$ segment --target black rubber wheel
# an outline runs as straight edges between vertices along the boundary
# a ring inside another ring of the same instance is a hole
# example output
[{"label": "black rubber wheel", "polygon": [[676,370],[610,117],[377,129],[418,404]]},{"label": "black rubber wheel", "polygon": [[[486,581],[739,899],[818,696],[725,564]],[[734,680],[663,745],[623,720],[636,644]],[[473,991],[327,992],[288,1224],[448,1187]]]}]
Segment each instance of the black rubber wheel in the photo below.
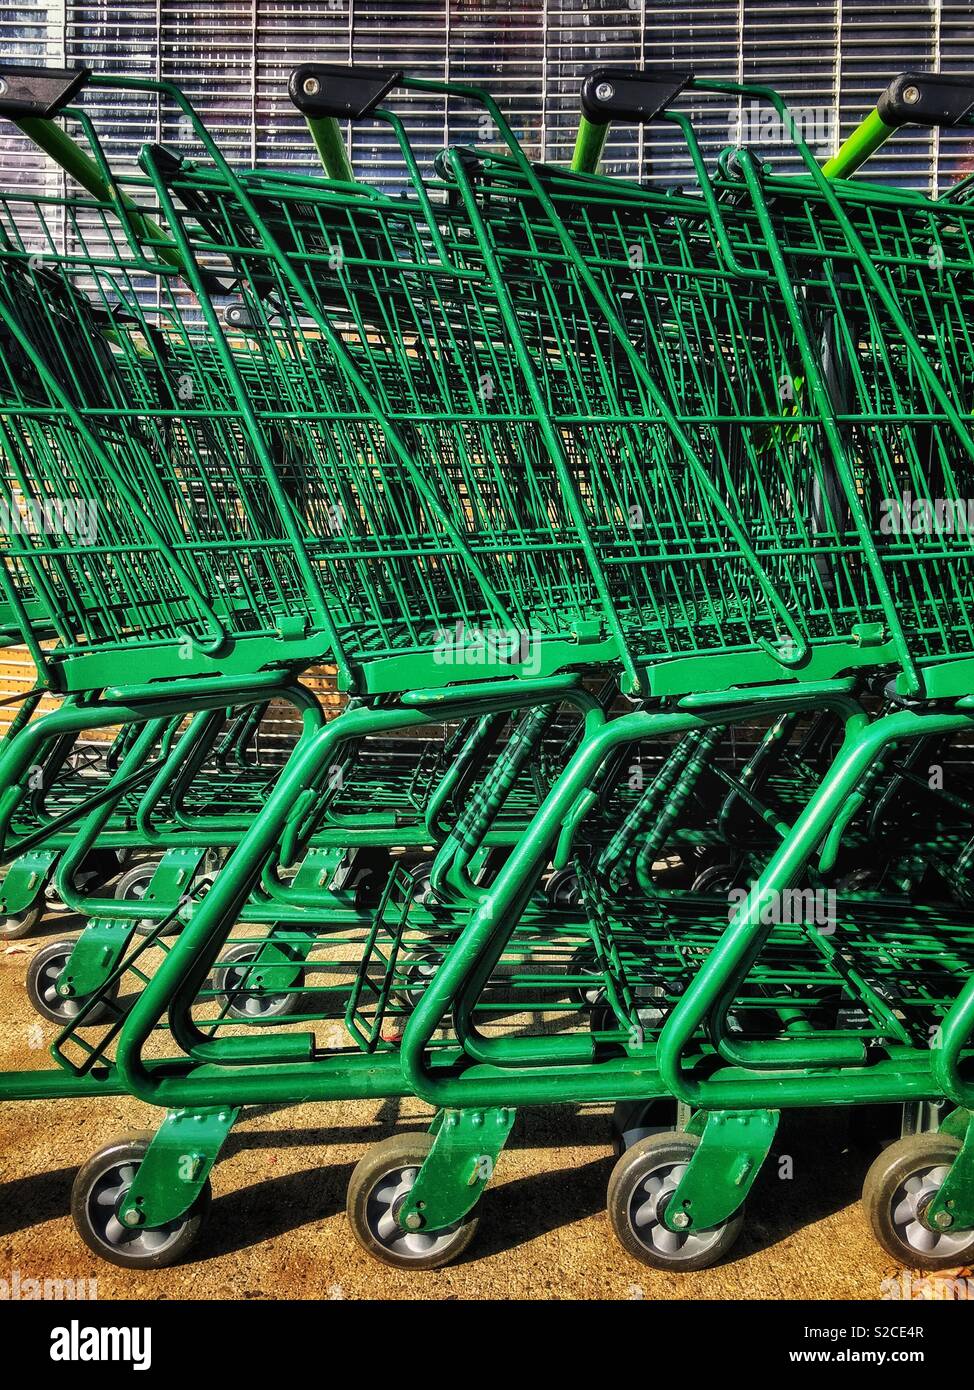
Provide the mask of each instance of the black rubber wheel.
[{"label": "black rubber wheel", "polygon": [[737,886],[738,869],[729,862],[712,863],[700,872],[693,880],[690,887],[690,893],[715,896],[724,896]]},{"label": "black rubber wheel", "polygon": [[[116,884],[114,895],[117,900],[141,900],[145,895],[159,865],[158,860],[142,860],[135,863],[120,876]],[[136,921],[136,932],[144,936],[152,933],[158,924],[157,919],[147,918]],[[163,931],[164,936],[176,935],[180,928],[178,922],[174,922]]]},{"label": "black rubber wheel", "polygon": [[431,878],[434,860],[432,859],[419,860],[409,871],[412,880],[411,901],[419,906],[423,906],[429,901],[435,901],[431,892]]},{"label": "black rubber wheel", "polygon": [[240,943],[225,952],[214,970],[212,988],[219,992],[219,1003],[221,1011],[226,1004],[226,1017],[252,1022],[284,1017],[300,1011],[302,996],[300,983],[295,989],[275,990],[273,986],[277,966],[267,966],[267,984],[260,966],[250,971],[246,968],[256,960],[263,947],[258,943]]},{"label": "black rubber wheel", "polygon": [[433,1144],[433,1135],[412,1133],[393,1136],[374,1146],[357,1165],[350,1178],[347,1195],[347,1215],[356,1238],[365,1250],[386,1264],[402,1269],[432,1269],[440,1267],[455,1259],[470,1245],[479,1223],[474,1211],[454,1225],[440,1231],[405,1232],[395,1219],[398,1207],[410,1189]]},{"label": "black rubber wheel", "polygon": [[394,992],[396,999],[401,1007],[410,1011],[415,1009],[443,961],[448,944],[438,947],[432,939],[427,945],[412,947],[402,953],[397,962],[397,986]]},{"label": "black rubber wheel", "polygon": [[153,1137],[146,1132],[118,1138],[94,1155],[76,1174],[71,1193],[71,1214],[76,1228],[90,1250],[112,1264],[129,1269],[165,1268],[183,1260],[198,1238],[210,1208],[211,1190],[208,1178],[190,1209],[178,1219],[158,1228],[122,1226],[116,1214]]},{"label": "black rubber wheel", "polygon": [[940,1230],[924,1221],[924,1213],[934,1195],[942,1184],[961,1147],[959,1139],[943,1133],[927,1133],[905,1137],[884,1150],[873,1163],[866,1176],[862,1197],[866,1217],[879,1244],[900,1263],[908,1267],[933,1270],[963,1266],[974,1260],[974,1230]]},{"label": "black rubber wheel", "polygon": [[617,1102],[614,1108],[611,1123],[613,1152],[618,1159],[635,1144],[654,1132],[673,1133],[676,1120],[676,1102],[668,1097],[648,1100]]},{"label": "black rubber wheel", "polygon": [[706,1230],[677,1233],[663,1225],[662,1215],[669,1200],[700,1142],[696,1136],[681,1131],[648,1136],[626,1150],[616,1163],[609,1180],[607,1196],[608,1215],[617,1238],[628,1253],[646,1265],[667,1271],[692,1271],[711,1267],[726,1255],[740,1234],[745,1216],[741,1208],[722,1225]]},{"label": "black rubber wheel", "polygon": [[577,873],[571,868],[557,870],[548,880],[543,891],[550,906],[556,908],[576,908],[581,902],[581,888]]},{"label": "black rubber wheel", "polygon": [[0,919],[0,940],[15,940],[31,935],[42,920],[45,904],[41,902],[32,905],[20,913],[9,915]]},{"label": "black rubber wheel", "polygon": [[[26,978],[26,988],[29,1000],[36,1012],[50,1021],[63,1026],[70,1023],[80,1013],[85,1000],[77,997],[65,998],[57,993],[57,983],[75,947],[76,939],[65,939],[48,943],[36,953],[30,963]],[[84,1018],[84,1026],[101,1023],[112,1014],[107,1001],[116,999],[118,988],[118,981],[99,991],[100,1000]]]},{"label": "black rubber wheel", "polygon": [[592,975],[592,986],[574,984],[569,988],[568,997],[580,1006],[595,1009],[602,1005],[605,998],[605,986],[603,972],[599,969],[595,946],[590,942],[584,942],[574,950],[569,960],[566,973],[573,976]]}]

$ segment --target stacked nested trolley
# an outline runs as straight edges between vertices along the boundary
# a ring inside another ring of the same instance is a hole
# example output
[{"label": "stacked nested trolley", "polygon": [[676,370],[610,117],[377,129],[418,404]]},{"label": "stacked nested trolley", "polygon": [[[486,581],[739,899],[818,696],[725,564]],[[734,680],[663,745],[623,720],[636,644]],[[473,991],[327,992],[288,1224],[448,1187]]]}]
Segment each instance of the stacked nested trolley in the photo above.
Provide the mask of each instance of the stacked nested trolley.
[{"label": "stacked nested trolley", "polygon": [[[33,970],[34,1003],[58,1026],[54,1069],[0,1076],[5,1099],[129,1093],[167,1110],[157,1134],[108,1145],[79,1171],[72,1212],[88,1245],[119,1264],[162,1265],[183,1256],[203,1225],[212,1166],[244,1105],[412,1094],[436,1108],[430,1132],[379,1142],[352,1175],[348,1214],[361,1243],[391,1264],[429,1268],[460,1253],[519,1105],[616,1102],[619,1159],[608,1188],[613,1228],[632,1255],[661,1267],[701,1268],[729,1249],[784,1107],[901,1104],[917,1132],[879,1156],[864,1195],[876,1235],[894,1254],[933,1266],[959,1263],[974,1247],[970,1056],[974,1015],[970,729],[974,700],[971,321],[974,215],[961,196],[939,200],[853,181],[855,166],[905,119],[957,124],[972,104],[962,82],[908,74],[824,171],[771,90],[660,73],[593,73],[573,169],[533,165],[485,92],[383,72],[306,63],[291,76],[326,176],[233,169],[174,85],[2,67],[0,109],[65,168],[66,192],[0,195],[0,445],[10,506],[97,502],[97,538],[16,529],[4,547],[4,631],[27,644],[60,708],[18,725],[0,754],[0,827],[7,861],[45,847],[60,895],[91,921]],[[135,171],[114,169],[81,103],[84,86],[172,103],[195,133],[197,158],[148,144]],[[611,120],[670,121],[697,175],[693,188],[642,188],[595,172]],[[712,97],[769,101],[802,172],[778,176],[747,147],[710,160],[699,137],[694,104]],[[448,148],[428,171],[410,138],[410,95],[486,110],[503,149]],[[80,734],[121,728],[97,787],[66,792],[66,813],[20,809],[33,769],[60,765]],[[402,157],[401,197],[356,182],[339,135],[339,118],[380,122]],[[135,895],[111,899],[78,887],[86,860],[133,844],[165,851]],[[295,706],[301,726],[286,760],[270,768],[243,752],[271,700]],[[299,675],[329,662],[347,703],[330,721]],[[957,525],[887,524],[907,496]]]}]

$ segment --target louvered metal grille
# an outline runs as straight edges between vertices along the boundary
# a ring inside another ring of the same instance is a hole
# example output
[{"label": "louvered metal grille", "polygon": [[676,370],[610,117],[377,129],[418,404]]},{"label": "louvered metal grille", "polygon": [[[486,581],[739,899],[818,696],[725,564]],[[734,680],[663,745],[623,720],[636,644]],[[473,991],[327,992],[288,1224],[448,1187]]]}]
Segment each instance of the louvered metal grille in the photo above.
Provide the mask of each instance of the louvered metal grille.
[{"label": "louvered metal grille", "polygon": [[[577,0],[223,0],[96,0],[90,3],[0,3],[0,48],[7,57],[56,63],[82,61],[101,71],[173,77],[187,90],[234,160],[311,171],[314,163],[301,121],[286,99],[286,77],[295,63],[312,59],[395,65],[419,74],[485,83],[495,92],[533,156],[556,161],[568,159],[575,130],[580,77],[592,64],[661,64],[692,67],[699,75],[762,80],[776,86],[808,115],[815,149],[827,155],[869,107],[890,76],[908,66],[974,73],[974,3],[897,3],[893,0]],[[900,138],[871,166],[874,174],[935,192],[974,166],[974,141],[966,134],[911,131]],[[688,174],[684,153],[671,129],[659,126],[643,133],[621,128],[610,140],[606,164],[609,171],[675,181]],[[110,102],[110,151],[116,160],[133,159],[143,140],[160,140],[180,148],[187,134],[165,113],[137,102]],[[415,103],[410,116],[430,154],[449,141],[490,138],[472,114],[426,98]],[[387,129],[364,125],[351,135],[355,164],[363,176],[391,187],[402,177]],[[40,187],[51,177],[43,162],[8,127],[0,132],[0,177]],[[752,113],[708,108],[709,145],[719,150],[739,128],[755,139]]]}]

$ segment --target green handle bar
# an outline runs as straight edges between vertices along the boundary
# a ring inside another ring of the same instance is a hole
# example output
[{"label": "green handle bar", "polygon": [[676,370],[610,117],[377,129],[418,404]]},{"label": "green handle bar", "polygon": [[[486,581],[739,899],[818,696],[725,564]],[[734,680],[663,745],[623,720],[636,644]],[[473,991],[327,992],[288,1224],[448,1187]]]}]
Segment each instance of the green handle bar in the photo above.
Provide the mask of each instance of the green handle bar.
[{"label": "green handle bar", "polygon": [[326,173],[335,181],[356,182],[339,126],[339,119],[358,120],[371,113],[383,98],[403,78],[400,70],[318,63],[300,65],[291,73],[288,90],[291,100],[305,117],[308,128]]},{"label": "green handle bar", "polygon": [[[822,166],[828,179],[851,177],[903,124],[949,127],[974,123],[974,78],[908,71],[893,79],[869,114],[845,141],[838,152]],[[583,111],[571,164],[572,172],[592,174],[598,170],[611,121],[617,119],[646,123],[657,117],[693,80],[692,73],[679,71],[599,69],[589,74],[583,83],[581,101]]]},{"label": "green handle bar", "polygon": [[55,122],[74,97],[88,82],[92,72],[86,68],[60,70],[0,62],[0,117],[6,117],[73,179],[96,199],[106,202],[121,202],[134,234],[139,240],[151,244],[165,262],[180,267],[182,263],[177,248],[158,226],[146,218],[135,202],[117,189],[105,169]]}]

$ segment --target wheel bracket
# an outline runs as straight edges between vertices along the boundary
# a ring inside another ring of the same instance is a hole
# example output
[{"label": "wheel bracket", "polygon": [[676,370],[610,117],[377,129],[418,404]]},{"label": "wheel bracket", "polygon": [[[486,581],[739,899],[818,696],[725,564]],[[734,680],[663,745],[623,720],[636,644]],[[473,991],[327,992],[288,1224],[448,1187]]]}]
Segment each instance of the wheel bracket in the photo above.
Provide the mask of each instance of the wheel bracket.
[{"label": "wheel bracket", "polygon": [[67,963],[58,980],[57,993],[62,998],[88,999],[105,985],[119,964],[135,931],[135,922],[116,919],[95,919],[88,924],[76,942]]},{"label": "wheel bracket", "polygon": [[[241,970],[242,979],[233,992],[259,989],[266,994],[283,994],[300,987],[303,976],[302,966],[310,954],[316,939],[315,934],[309,931],[303,941],[275,939],[275,929],[262,940],[238,942],[232,939],[226,944],[231,948],[238,944],[246,944],[253,952],[253,960],[246,964],[232,962],[221,958],[216,962],[219,971]],[[289,937],[299,935],[293,926],[284,929]]]},{"label": "wheel bracket", "polygon": [[687,1127],[688,1131],[700,1136],[700,1142],[663,1215],[664,1224],[673,1231],[682,1232],[711,1229],[727,1221],[743,1203],[769,1152],[777,1130],[780,1114],[778,1110],[697,1112]]},{"label": "wheel bracket", "polygon": [[239,1114],[239,1108],[225,1107],[169,1111],[153,1138],[117,1214],[123,1225],[135,1228],[153,1228],[175,1221],[191,1207],[201,1191],[218,1157],[223,1144]]},{"label": "wheel bracket", "polygon": [[158,922],[169,916],[186,901],[188,906],[190,889],[194,878],[205,858],[207,848],[196,846],[178,846],[167,849],[160,860],[148,884],[140,905],[146,907],[145,917]]},{"label": "wheel bracket", "polygon": [[439,1111],[430,1128],[435,1141],[396,1217],[403,1230],[438,1230],[457,1223],[474,1207],[493,1173],[496,1161],[508,1138],[516,1115],[515,1109],[497,1107],[486,1109],[448,1109]]},{"label": "wheel bracket", "polygon": [[932,1229],[945,1231],[974,1229],[974,1129],[971,1112],[961,1106],[947,1116],[940,1130],[962,1140],[962,1146],[944,1182],[927,1206],[923,1219]]},{"label": "wheel bracket", "polygon": [[0,915],[17,916],[31,907],[41,898],[53,865],[59,857],[59,852],[50,850],[34,850],[21,855],[11,863],[0,885]]}]

